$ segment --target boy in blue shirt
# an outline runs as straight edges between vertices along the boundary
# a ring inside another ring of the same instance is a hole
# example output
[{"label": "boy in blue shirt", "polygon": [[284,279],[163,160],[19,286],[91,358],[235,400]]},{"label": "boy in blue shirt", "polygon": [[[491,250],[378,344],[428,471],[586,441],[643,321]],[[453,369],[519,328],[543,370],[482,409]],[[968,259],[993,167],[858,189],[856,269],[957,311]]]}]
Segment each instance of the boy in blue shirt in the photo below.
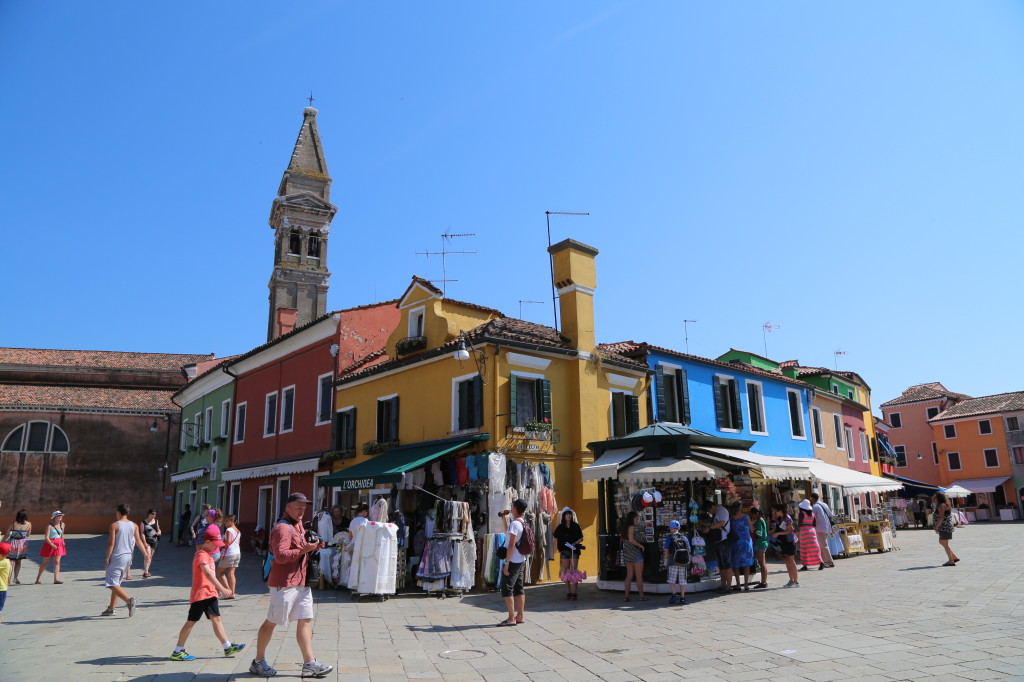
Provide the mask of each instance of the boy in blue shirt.
[{"label": "boy in blue shirt", "polygon": [[680,521],[673,520],[668,524],[671,531],[665,538],[664,549],[666,564],[668,568],[668,582],[672,593],[668,604],[686,604],[685,596],[687,580],[687,570],[689,562],[690,548],[688,539],[680,530]]}]

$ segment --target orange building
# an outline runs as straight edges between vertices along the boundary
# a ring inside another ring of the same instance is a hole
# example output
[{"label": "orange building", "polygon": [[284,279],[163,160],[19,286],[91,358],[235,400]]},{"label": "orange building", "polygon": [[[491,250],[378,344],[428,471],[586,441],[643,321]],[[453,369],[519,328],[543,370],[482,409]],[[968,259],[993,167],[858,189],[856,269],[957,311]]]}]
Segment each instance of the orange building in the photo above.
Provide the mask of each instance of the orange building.
[{"label": "orange building", "polygon": [[999,517],[999,509],[1017,504],[1013,486],[1011,454],[1006,435],[1010,424],[1009,418],[1024,397],[1024,391],[963,400],[941,412],[929,420],[938,455],[939,484],[945,486],[958,485],[974,493],[966,500],[966,507],[978,509],[978,518]]}]

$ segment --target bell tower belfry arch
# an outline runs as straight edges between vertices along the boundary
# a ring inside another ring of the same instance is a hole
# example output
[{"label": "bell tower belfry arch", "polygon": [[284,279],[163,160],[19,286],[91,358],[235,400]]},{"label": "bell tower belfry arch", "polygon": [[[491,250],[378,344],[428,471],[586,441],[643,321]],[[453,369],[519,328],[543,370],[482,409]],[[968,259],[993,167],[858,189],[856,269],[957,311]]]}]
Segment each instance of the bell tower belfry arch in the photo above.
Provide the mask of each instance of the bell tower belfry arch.
[{"label": "bell tower belfry arch", "polygon": [[268,286],[269,292],[268,342],[325,314],[329,277],[326,261],[330,225],[338,209],[329,200],[331,183],[316,122],[317,108],[307,107],[289,164],[282,177],[277,196],[272,205],[269,224],[275,233],[274,267]]}]

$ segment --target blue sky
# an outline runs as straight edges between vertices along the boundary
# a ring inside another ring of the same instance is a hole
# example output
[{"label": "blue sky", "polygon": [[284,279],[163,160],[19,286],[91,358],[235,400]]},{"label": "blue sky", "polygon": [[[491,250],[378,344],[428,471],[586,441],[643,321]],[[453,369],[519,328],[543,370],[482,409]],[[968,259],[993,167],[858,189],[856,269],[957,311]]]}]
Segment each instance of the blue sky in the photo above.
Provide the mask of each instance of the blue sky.
[{"label": "blue sky", "polygon": [[[683,319],[690,319],[690,352],[713,357],[733,347],[762,352],[765,320],[781,326],[768,336],[768,356],[815,365],[839,364],[866,377],[878,405],[910,384],[939,380],[954,390],[977,395],[1024,389],[1018,357],[1024,325],[1019,311],[1024,100],[1024,6],[1016,2],[573,2],[46,3],[13,0],[0,4],[0,181],[5,200],[2,346],[235,354],[264,342],[273,247],[268,212],[312,90],[338,210],[329,244],[332,309],[400,296],[413,274],[439,280],[441,260],[416,253],[439,250],[442,232],[476,233],[448,247],[478,254],[449,256],[448,295],[519,314],[519,300],[550,300],[544,211],[588,211],[589,217],[553,217],[553,239],[571,237],[598,247],[597,332],[599,341],[640,340],[683,350]],[[551,303],[523,305],[523,317],[550,325]]]}]

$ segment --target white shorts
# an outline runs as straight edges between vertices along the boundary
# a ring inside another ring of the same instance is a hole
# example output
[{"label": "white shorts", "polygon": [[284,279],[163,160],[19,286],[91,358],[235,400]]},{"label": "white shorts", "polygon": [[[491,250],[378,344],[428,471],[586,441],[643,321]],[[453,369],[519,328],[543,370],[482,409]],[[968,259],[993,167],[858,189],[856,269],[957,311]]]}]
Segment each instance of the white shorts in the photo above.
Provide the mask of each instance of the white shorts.
[{"label": "white shorts", "polygon": [[112,556],[106,570],[105,577],[105,587],[116,587],[120,585],[131,565],[132,559],[132,555],[124,555],[120,556]]},{"label": "white shorts", "polygon": [[311,588],[307,586],[297,586],[293,587],[269,587],[270,605],[266,620],[276,625],[285,627],[292,621],[307,619],[313,619],[313,601]]},{"label": "white shorts", "polygon": [[237,568],[240,564],[240,554],[235,554],[233,555],[222,555],[217,568],[225,569],[230,568]]}]

